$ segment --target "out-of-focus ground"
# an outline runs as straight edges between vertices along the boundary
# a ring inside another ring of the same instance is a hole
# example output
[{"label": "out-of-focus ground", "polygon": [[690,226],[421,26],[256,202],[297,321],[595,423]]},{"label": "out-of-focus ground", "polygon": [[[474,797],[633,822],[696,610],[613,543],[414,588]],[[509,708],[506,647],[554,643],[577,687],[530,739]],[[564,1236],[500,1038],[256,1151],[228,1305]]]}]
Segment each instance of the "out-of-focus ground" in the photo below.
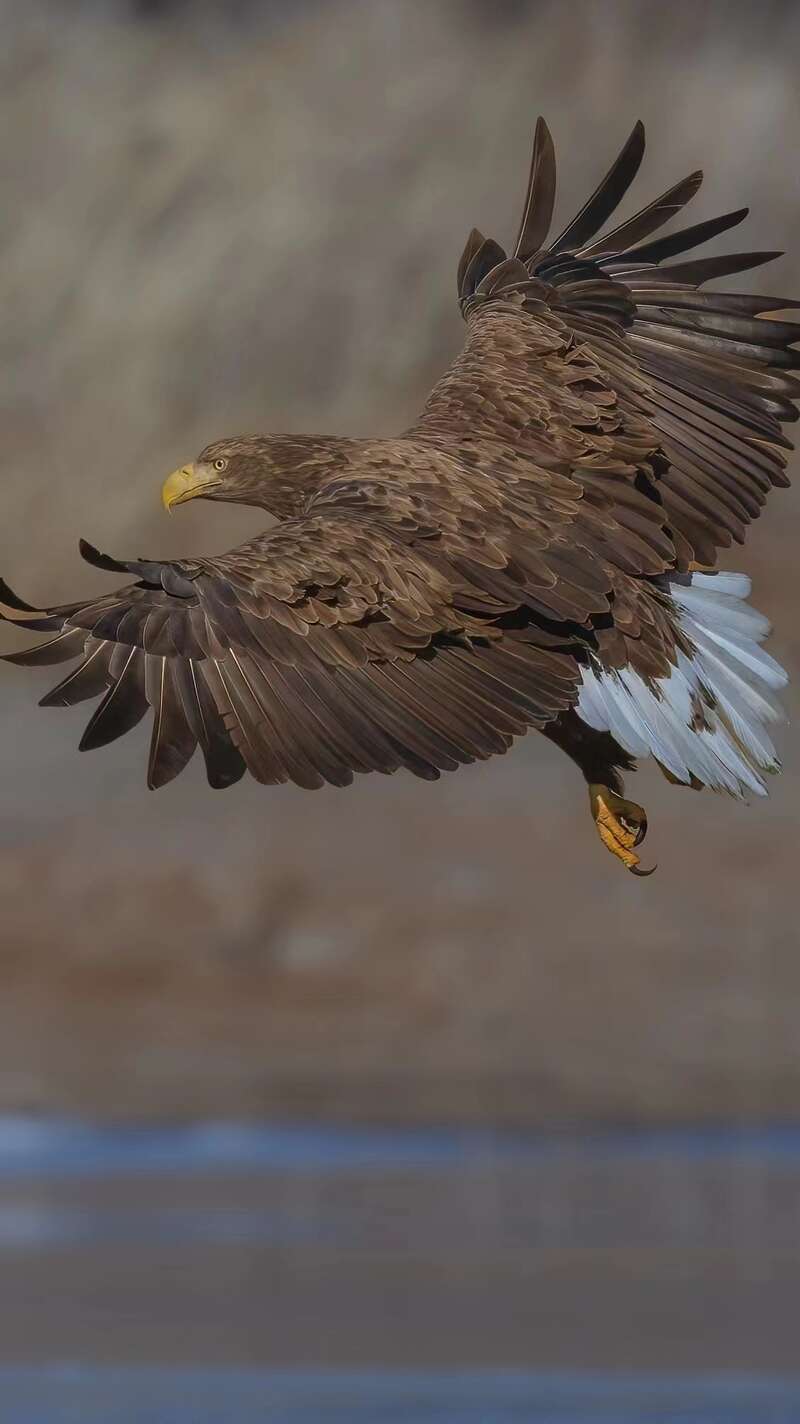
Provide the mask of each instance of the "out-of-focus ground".
[{"label": "out-of-focus ground", "polygon": [[[640,1377],[640,1420],[676,1424],[678,1420],[789,1424],[800,1416],[797,1310],[800,1245],[800,1139],[797,1130],[618,1133],[517,1140],[476,1133],[205,1126],[182,1129],[86,1129],[0,1120],[0,1389],[8,1410],[6,1367],[79,1360],[89,1379],[103,1366],[183,1367],[199,1391],[203,1368],[281,1370],[358,1369],[366,1398],[375,1387],[373,1370],[452,1371],[455,1398],[464,1372],[499,1370],[494,1409],[476,1414],[483,1424],[508,1417],[502,1407],[515,1397],[514,1371],[599,1371]],[[743,1391],[736,1408],[706,1415],[690,1390],[676,1389],[674,1412],[644,1407],[648,1374],[714,1373],[736,1370]],[[793,1380],[785,1414],[747,1408],[746,1376]],[[374,1413],[374,1419],[461,1421],[459,1408],[428,1416],[422,1393],[401,1412]],[[630,1417],[602,1409],[600,1394],[566,1417],[574,1424]],[[543,1409],[534,1378],[521,1420],[562,1418]],[[13,1424],[63,1417],[43,1411],[2,1415]],[[320,1408],[301,1419],[349,1421],[350,1413]],[[187,1408],[174,1418],[204,1421],[207,1414]],[[173,1419],[154,1408],[135,1419]],[[227,1421],[231,1409],[208,1416]]]},{"label": "out-of-focus ground", "polygon": [[[121,556],[218,550],[259,527],[258,513],[196,503],[166,522],[157,505],[162,476],[217,435],[255,429],[392,433],[409,421],[462,338],[454,297],[455,264],[471,224],[506,239],[516,226],[536,113],[548,115],[560,159],[560,215],[577,209],[639,115],[647,122],[651,147],[628,211],[701,163],[708,175],[691,220],[751,202],[752,217],[727,247],[787,247],[791,255],[754,276],[764,290],[800,293],[798,8],[790,3],[402,3],[65,5],[4,0],[0,98],[2,575],[27,598],[54,601],[109,583],[77,560],[78,534]],[[657,876],[643,883],[625,876],[595,841],[576,769],[538,736],[502,759],[429,785],[367,778],[345,792],[239,786],[222,795],[207,790],[198,764],[157,797],[144,789],[145,730],[87,758],[74,751],[86,711],[36,712],[49,675],[2,669],[2,796],[0,811],[0,1108],[122,1115],[294,1115],[542,1124],[796,1117],[800,1098],[797,901],[800,753],[791,724],[781,739],[787,767],[769,802],[748,809],[672,788],[647,770],[629,788],[648,808]],[[797,677],[796,588],[800,495],[779,491],[746,547],[725,561],[754,574],[754,599],[777,623],[773,649]]]}]

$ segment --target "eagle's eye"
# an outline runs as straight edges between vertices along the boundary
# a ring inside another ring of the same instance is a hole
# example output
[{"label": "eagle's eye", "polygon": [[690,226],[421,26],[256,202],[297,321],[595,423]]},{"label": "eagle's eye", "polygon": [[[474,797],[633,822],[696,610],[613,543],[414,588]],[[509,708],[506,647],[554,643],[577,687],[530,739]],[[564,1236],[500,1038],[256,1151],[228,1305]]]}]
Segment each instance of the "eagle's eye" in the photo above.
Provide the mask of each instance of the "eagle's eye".
[{"label": "eagle's eye", "polygon": [[217,471],[221,471],[225,469],[227,464],[227,460],[223,458],[218,458],[214,460],[214,467]]}]

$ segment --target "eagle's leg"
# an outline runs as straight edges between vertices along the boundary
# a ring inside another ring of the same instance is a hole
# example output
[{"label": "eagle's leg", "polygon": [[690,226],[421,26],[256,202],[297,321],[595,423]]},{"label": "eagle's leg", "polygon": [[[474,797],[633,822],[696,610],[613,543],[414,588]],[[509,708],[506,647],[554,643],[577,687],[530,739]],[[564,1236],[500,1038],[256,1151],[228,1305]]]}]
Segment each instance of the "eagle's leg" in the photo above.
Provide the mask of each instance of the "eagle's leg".
[{"label": "eagle's leg", "polygon": [[591,813],[603,844],[635,875],[644,876],[651,874],[653,870],[641,870],[635,849],[643,840],[647,830],[647,817],[643,807],[622,797],[623,786],[620,771],[633,769],[633,761],[608,732],[597,731],[587,726],[571,709],[543,728],[544,734],[564,750],[579,766],[588,784]]}]

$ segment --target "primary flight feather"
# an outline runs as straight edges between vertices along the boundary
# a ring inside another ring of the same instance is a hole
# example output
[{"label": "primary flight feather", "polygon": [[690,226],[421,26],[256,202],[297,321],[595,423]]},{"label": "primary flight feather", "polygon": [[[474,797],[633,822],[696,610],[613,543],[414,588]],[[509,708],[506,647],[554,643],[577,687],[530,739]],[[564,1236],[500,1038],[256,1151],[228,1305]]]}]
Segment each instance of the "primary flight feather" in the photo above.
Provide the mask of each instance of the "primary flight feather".
[{"label": "primary flight feather", "polygon": [[38,611],[0,585],[0,616],[50,636],[7,660],[30,665],[81,660],[42,701],[53,706],[100,698],[80,743],[83,750],[109,743],[153,710],[147,784],[156,788],[180,773],[199,744],[212,787],[227,787],[248,771],[260,782],[347,785],[355,772],[408,770],[426,778],[505,750],[532,726],[563,748],[583,770],[600,838],[628,868],[641,875],[635,848],[647,830],[644,811],[622,797],[621,772],[651,754],[671,781],[745,796],[765,792],[765,775],[778,765],[768,730],[786,674],[761,647],[769,626],[747,603],[747,577],[715,570],[719,550],[741,541],[773,485],[784,485],[788,442],[780,427],[797,416],[800,326],[772,316],[798,302],[702,289],[707,281],[752,268],[778,254],[746,253],[700,258],[683,254],[744,219],[746,209],[652,238],[696,194],[702,175],[694,173],[611,231],[603,231],[642,163],[644,130],[638,123],[607,176],[558,238],[548,239],[555,192],[555,157],[549,130],[539,119],[519,236],[511,254],[473,229],[458,268],[458,296],[467,327],[464,347],[411,428],[393,440],[255,434],[216,441],[165,481],[166,507],[199,497],[259,506],[279,524],[219,558],[118,562],[82,543],[88,562],[134,580],[104,596]]}]

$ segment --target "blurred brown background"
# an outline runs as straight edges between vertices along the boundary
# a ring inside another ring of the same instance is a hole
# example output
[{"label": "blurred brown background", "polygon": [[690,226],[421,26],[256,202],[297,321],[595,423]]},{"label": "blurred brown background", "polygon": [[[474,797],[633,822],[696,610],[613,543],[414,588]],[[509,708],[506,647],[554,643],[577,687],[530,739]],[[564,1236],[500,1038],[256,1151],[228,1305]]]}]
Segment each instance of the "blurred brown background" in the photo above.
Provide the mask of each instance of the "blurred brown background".
[{"label": "blurred brown background", "polygon": [[[699,164],[708,175],[691,220],[750,202],[753,214],[729,246],[786,247],[790,255],[754,276],[765,290],[800,294],[799,10],[795,3],[712,3],[347,0],[318,3],[4,3],[0,141],[2,183],[0,448],[4,473],[1,573],[28,599],[55,601],[108,583],[77,558],[79,534],[122,557],[218,550],[259,527],[259,513],[194,504],[167,523],[157,501],[162,476],[218,435],[261,429],[389,434],[407,423],[462,340],[453,273],[472,223],[504,240],[515,230],[536,113],[548,116],[560,161],[559,221],[577,209],[640,115],[648,126],[649,152],[628,211]],[[243,783],[223,795],[207,790],[199,761],[157,796],[145,790],[146,729],[88,758],[74,752],[86,711],[36,712],[34,702],[55,677],[2,668],[0,851],[0,1108],[119,1116],[270,1115],[527,1124],[790,1119],[799,1105],[797,887],[800,755],[791,725],[782,740],[786,769],[769,802],[749,808],[671,788],[649,769],[628,785],[648,809],[658,875],[643,883],[625,876],[595,841],[576,769],[536,735],[507,757],[427,786],[402,777],[313,794]],[[747,546],[726,561],[754,574],[754,600],[778,625],[771,648],[797,678],[796,581],[800,494],[777,493]]]}]

